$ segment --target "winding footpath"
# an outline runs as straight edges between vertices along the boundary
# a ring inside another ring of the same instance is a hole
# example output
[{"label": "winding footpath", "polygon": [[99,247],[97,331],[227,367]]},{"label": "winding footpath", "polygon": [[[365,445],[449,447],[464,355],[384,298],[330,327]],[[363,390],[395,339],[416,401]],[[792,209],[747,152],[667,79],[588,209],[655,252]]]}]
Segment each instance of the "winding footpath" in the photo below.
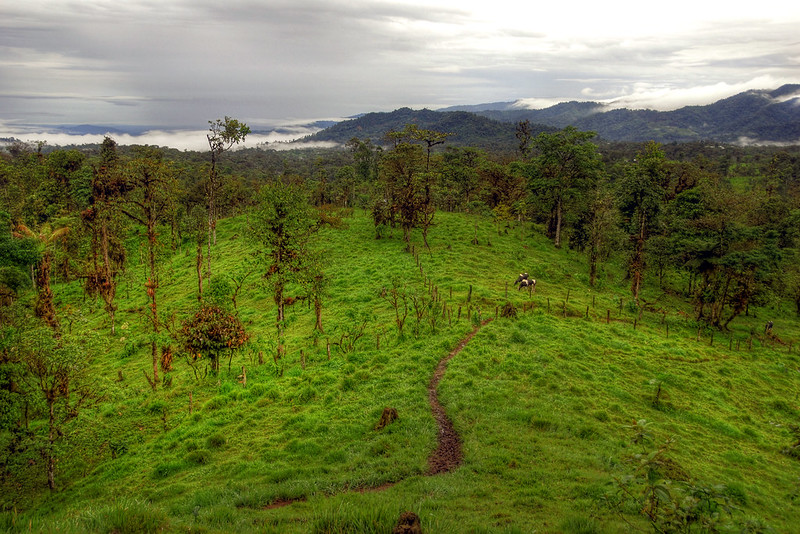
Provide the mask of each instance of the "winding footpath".
[{"label": "winding footpath", "polygon": [[[438,399],[437,387],[446,370],[448,362],[462,350],[482,327],[492,320],[491,318],[482,321],[479,325],[474,326],[473,330],[463,338],[453,350],[439,362],[428,385],[428,397],[432,412],[438,428],[438,446],[429,456],[428,463],[429,468],[426,475],[430,476],[448,472],[456,468],[462,463],[463,457],[460,437],[453,427],[452,423]],[[295,502],[306,501],[306,496],[294,499],[278,500],[264,507],[264,509],[272,509],[286,506]],[[362,493],[383,491],[393,486],[400,481],[395,481],[371,488],[360,488],[351,490]]]},{"label": "winding footpath", "polygon": [[438,399],[437,387],[445,372],[448,362],[463,349],[483,325],[487,324],[492,319],[488,319],[483,321],[478,325],[459,343],[457,347],[438,363],[428,387],[429,403],[438,428],[438,445],[429,458],[428,462],[429,466],[428,475],[435,475],[453,470],[461,464],[463,457],[461,446],[461,439],[453,427],[452,423]]}]

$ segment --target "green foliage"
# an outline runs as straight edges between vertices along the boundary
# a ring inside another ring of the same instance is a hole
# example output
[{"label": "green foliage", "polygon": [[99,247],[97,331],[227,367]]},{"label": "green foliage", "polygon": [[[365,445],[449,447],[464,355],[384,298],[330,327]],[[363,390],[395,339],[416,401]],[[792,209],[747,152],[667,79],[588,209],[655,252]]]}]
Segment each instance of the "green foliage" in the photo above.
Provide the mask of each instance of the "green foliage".
[{"label": "green foliage", "polygon": [[220,154],[224,151],[229,149],[234,145],[244,141],[245,137],[250,133],[250,128],[245,124],[235,119],[226,116],[224,119],[217,119],[214,121],[208,121],[209,125],[209,134],[207,134],[208,142],[212,153]]},{"label": "green foliage", "polygon": [[259,257],[265,270],[264,275],[272,289],[274,302],[277,307],[276,325],[280,328],[285,318],[284,312],[286,301],[284,294],[287,285],[303,276],[309,276],[306,271],[308,264],[306,254],[310,239],[319,229],[319,219],[314,214],[308,202],[306,193],[301,187],[277,181],[262,187],[259,193],[257,210],[251,215],[250,228],[250,239],[259,246]]},{"label": "green foliage", "polygon": [[653,446],[654,439],[648,421],[640,420],[629,427],[632,431],[631,442],[641,446],[641,451],[626,459],[632,466],[632,473],[616,479],[618,501],[612,504],[620,509],[637,509],[650,523],[655,533],[691,532],[697,530],[705,532],[719,532],[732,524],[731,517],[736,509],[731,502],[730,493],[724,485],[704,486],[691,482],[685,472],[670,456],[670,450],[674,442],[669,438],[661,446]]},{"label": "green foliage", "polygon": [[239,349],[249,338],[249,337],[239,319],[217,306],[209,305],[204,305],[193,317],[183,322],[181,331],[183,338],[184,347],[191,353],[191,357],[195,360],[205,357],[211,362],[212,370],[216,372],[219,368],[219,360],[221,352]]},{"label": "green foliage", "polygon": [[[564,221],[570,248],[555,250],[547,237],[551,205],[537,203],[511,159],[468,149],[430,151],[430,172],[422,174],[437,210],[427,250],[419,235],[410,234],[411,256],[388,221],[384,239],[376,240],[370,215],[359,209],[318,216],[307,201],[356,205],[376,190],[381,149],[361,141],[349,151],[230,151],[220,172],[237,184],[221,212],[242,216],[220,219],[214,278],[203,295],[205,305],[232,305],[241,327],[258,341],[242,352],[217,344],[233,363],[210,380],[198,380],[204,359],[177,357],[166,374],[171,387],[151,391],[143,376],[143,350],[181,345],[181,320],[197,312],[195,240],[209,237],[179,218],[193,211],[203,223],[205,156],[174,151],[134,154],[120,146],[118,164],[129,173],[120,184],[130,202],[145,200],[141,190],[126,189],[150,172],[178,180],[182,188],[162,197],[164,212],[153,228],[118,226],[125,259],[116,301],[123,334],[108,336],[103,306],[82,290],[93,235],[79,224],[53,256],[53,303],[65,342],[94,338],[92,350],[78,342],[82,371],[105,399],[56,409],[64,421],[53,443],[59,492],[51,494],[45,489],[43,445],[48,445],[47,401],[20,357],[20,347],[32,346],[19,322],[30,321],[30,293],[21,284],[13,307],[0,307],[5,337],[0,343],[0,493],[4,510],[21,510],[16,524],[42,531],[94,530],[77,519],[117,498],[121,516],[168,530],[306,532],[316,520],[345,531],[371,520],[390,531],[400,509],[419,510],[425,532],[621,532],[650,529],[643,489],[663,486],[672,500],[660,500],[658,509],[697,530],[700,516],[753,532],[767,531],[764,517],[780,532],[793,530],[799,464],[783,451],[797,439],[788,430],[796,421],[798,327],[792,297],[794,184],[779,157],[771,171],[772,149],[663,146],[665,185],[645,249],[640,301],[626,299],[627,258],[617,249],[626,221],[611,190],[631,171],[626,164],[643,148],[597,143],[610,177],[572,199]],[[85,201],[73,191],[62,197],[45,163],[33,154],[1,160],[0,205],[16,218],[27,212],[54,228]],[[516,319],[487,322],[450,361],[439,387],[440,399],[463,441],[464,465],[445,476],[423,477],[437,436],[426,389],[437,363],[506,302],[516,310]],[[283,297],[284,316],[276,336],[272,257],[277,245],[262,238],[283,201],[266,193],[275,175],[298,193],[297,213],[313,236],[289,252]],[[635,492],[614,510],[603,506],[605,483],[628,476]],[[503,292],[506,284],[524,270],[539,279],[535,293]],[[403,417],[382,432],[372,430],[382,406],[396,406]],[[106,158],[89,152],[69,182],[86,184],[81,174]],[[416,323],[414,336],[398,327],[405,296]],[[653,428],[663,429],[680,443],[649,459],[661,442]],[[631,426],[640,441],[620,440],[617,429],[637,416],[647,419]],[[315,294],[324,295],[325,332],[315,328]],[[600,250],[595,284],[585,275],[593,246]],[[247,260],[256,249],[264,260],[258,276],[248,276]],[[713,302],[724,303],[719,326],[705,325]],[[265,199],[249,216],[240,211],[251,203],[260,184]],[[146,501],[151,517],[141,516],[123,498]],[[154,236],[154,275],[149,291],[149,238]],[[98,530],[127,527],[120,521],[97,519]],[[397,289],[397,305],[381,297],[380,287]],[[158,303],[158,334],[152,332],[152,306]],[[263,507],[298,498],[307,501],[267,510]],[[774,321],[772,336],[762,334],[766,319]],[[726,505],[743,509],[728,517]],[[70,406],[78,399],[71,382]],[[14,267],[27,275],[30,263]]]}]

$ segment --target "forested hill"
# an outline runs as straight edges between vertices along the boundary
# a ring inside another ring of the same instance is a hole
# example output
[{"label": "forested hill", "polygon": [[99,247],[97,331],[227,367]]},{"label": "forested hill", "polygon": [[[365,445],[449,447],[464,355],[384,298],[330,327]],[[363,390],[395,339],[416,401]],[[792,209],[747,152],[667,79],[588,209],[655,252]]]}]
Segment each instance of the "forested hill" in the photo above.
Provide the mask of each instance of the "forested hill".
[{"label": "forested hill", "polygon": [[606,105],[594,102],[569,102],[538,110],[520,109],[509,104],[494,110],[481,109],[474,111],[479,115],[505,122],[517,122],[523,120],[561,128],[571,125],[583,130],[596,131],[601,138],[613,141],[631,141],[684,142],[698,140],[714,140],[722,142],[758,141],[785,142],[795,143],[800,141],[800,85],[783,85],[775,90],[754,90],[741,93],[706,106],[688,106],[672,111],[613,109]]},{"label": "forested hill", "polygon": [[[424,129],[445,132],[452,134],[448,139],[448,145],[477,147],[499,152],[516,150],[517,141],[515,135],[515,128],[506,123],[464,111],[439,112],[427,109],[415,110],[408,108],[402,108],[391,112],[378,112],[366,114],[354,119],[343,121],[304,139],[306,141],[332,141],[344,143],[353,138],[369,139],[378,144],[382,144],[387,133],[391,131],[401,131],[406,124],[414,124]],[[530,128],[534,135],[546,131],[555,131],[555,127],[543,125],[534,125]]]},{"label": "forested hill", "polygon": [[402,108],[389,113],[370,113],[355,119],[341,122],[308,138],[314,140],[345,142],[354,137],[381,140],[388,131],[401,129],[405,124],[414,123],[422,128],[454,133],[448,144],[496,149],[513,149],[515,145],[514,128],[508,126],[528,119],[534,134],[571,125],[581,130],[596,131],[600,138],[610,141],[642,142],[652,140],[663,143],[711,140],[727,143],[746,142],[771,142],[800,143],[800,85],[783,85],[775,90],[754,90],[741,93],[706,106],[688,106],[672,111],[618,109],[596,102],[568,102],[542,109],[521,109],[513,103],[502,103],[455,107],[437,111]]}]

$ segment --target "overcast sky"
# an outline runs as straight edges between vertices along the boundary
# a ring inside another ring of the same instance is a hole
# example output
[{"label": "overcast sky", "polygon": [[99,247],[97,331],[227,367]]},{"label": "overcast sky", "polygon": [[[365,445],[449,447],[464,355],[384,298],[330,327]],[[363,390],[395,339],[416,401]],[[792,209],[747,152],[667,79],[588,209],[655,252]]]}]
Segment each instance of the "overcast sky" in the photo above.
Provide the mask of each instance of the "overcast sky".
[{"label": "overcast sky", "polygon": [[657,3],[636,1],[491,0],[399,1],[355,0],[0,0],[0,129],[33,124],[147,125],[164,128],[206,128],[208,120],[229,115],[256,126],[300,119],[338,118],[362,112],[389,111],[404,106],[419,108],[523,99],[536,108],[566,100],[617,100],[628,107],[670,109],[689,104],[705,104],[748,89],[767,89],[800,81],[800,2],[761,0],[757,2],[684,0]]}]

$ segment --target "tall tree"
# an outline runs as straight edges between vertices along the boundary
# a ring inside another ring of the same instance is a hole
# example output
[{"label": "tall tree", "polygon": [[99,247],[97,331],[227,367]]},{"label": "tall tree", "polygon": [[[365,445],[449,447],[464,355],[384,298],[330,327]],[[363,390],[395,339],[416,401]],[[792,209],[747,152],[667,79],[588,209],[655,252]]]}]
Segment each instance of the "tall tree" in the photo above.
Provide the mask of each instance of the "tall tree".
[{"label": "tall tree", "polygon": [[569,207],[571,201],[590,189],[594,183],[601,167],[601,160],[595,144],[591,141],[595,136],[595,132],[582,132],[571,126],[552,134],[542,133],[534,139],[533,144],[536,154],[529,165],[522,166],[528,170],[529,186],[536,197],[549,206],[551,214],[548,229],[556,247],[561,247],[564,214]]},{"label": "tall tree", "polygon": [[361,140],[354,136],[345,144],[351,153],[354,161],[354,168],[356,173],[357,179],[360,183],[373,183],[377,180],[379,164],[382,151],[381,147],[375,147],[369,139]]},{"label": "tall tree", "polygon": [[480,179],[479,170],[483,160],[485,160],[485,154],[473,148],[448,147],[443,154],[441,167],[442,177],[442,185],[444,192],[446,209],[452,210],[458,207],[469,209],[470,202],[474,200],[480,185]]},{"label": "tall tree", "polygon": [[159,367],[158,344],[161,328],[158,312],[157,292],[159,287],[159,279],[157,259],[159,224],[167,218],[174,207],[175,186],[174,171],[171,165],[163,160],[163,155],[158,149],[143,147],[138,152],[137,156],[127,165],[126,176],[130,191],[125,199],[125,204],[120,211],[143,228],[146,236],[147,254],[145,290],[149,301],[149,317],[152,329],[151,340],[152,378],[144,372],[151,386],[155,390],[159,381]]},{"label": "tall tree", "polygon": [[225,119],[218,119],[214,121],[208,121],[210,126],[207,136],[211,157],[211,165],[209,179],[206,186],[206,193],[208,209],[208,241],[207,264],[207,278],[211,278],[211,245],[216,243],[217,198],[221,184],[218,174],[217,163],[220,156],[235,145],[243,142],[250,131],[249,126],[225,115]]},{"label": "tall tree", "polygon": [[426,204],[424,183],[421,176],[425,173],[424,156],[421,146],[402,141],[382,157],[380,174],[385,193],[390,193],[394,197],[381,199],[386,203],[395,207],[403,233],[403,239],[406,244],[406,250],[410,251],[410,238],[412,229],[418,225],[422,219]]},{"label": "tall tree", "polygon": [[276,325],[279,341],[278,352],[280,356],[283,351],[281,341],[285,320],[285,306],[291,301],[284,296],[288,285],[297,281],[298,277],[306,272],[307,248],[312,237],[319,230],[320,222],[308,202],[307,194],[300,186],[277,181],[262,187],[258,197],[258,205],[250,219],[250,235],[254,242],[262,247],[262,260],[265,267],[264,276],[271,288],[276,309]]},{"label": "tall tree", "polygon": [[111,325],[111,334],[115,336],[115,314],[117,307],[115,302],[118,274],[124,265],[125,251],[118,233],[117,204],[127,189],[127,183],[119,172],[116,142],[106,136],[101,147],[101,161],[93,170],[91,206],[81,214],[84,222],[92,230],[91,259],[86,278],[86,287],[90,294],[99,294],[104,301]]},{"label": "tall tree", "polygon": [[628,166],[624,175],[618,184],[618,195],[623,216],[627,222],[627,228],[632,246],[628,269],[631,279],[631,290],[633,298],[638,302],[645,266],[645,244],[656,224],[670,181],[666,165],[666,157],[660,145],[650,141],[636,157],[632,165]]},{"label": "tall tree", "polygon": [[599,188],[592,193],[593,195],[587,212],[588,218],[586,231],[587,235],[586,251],[589,262],[589,281],[591,286],[595,286],[599,266],[601,262],[609,257],[617,242],[619,217],[612,193],[607,188]]},{"label": "tall tree", "polygon": [[45,404],[47,421],[46,435],[43,439],[42,454],[45,460],[48,486],[51,490],[56,488],[55,478],[57,459],[56,443],[64,438],[66,434],[63,430],[64,425],[79,415],[80,408],[98,396],[89,375],[87,353],[92,351],[91,336],[82,335],[78,338],[67,335],[57,335],[42,328],[32,328],[28,327],[20,339],[20,359],[28,370],[24,377],[28,383],[28,390],[40,395]]}]

